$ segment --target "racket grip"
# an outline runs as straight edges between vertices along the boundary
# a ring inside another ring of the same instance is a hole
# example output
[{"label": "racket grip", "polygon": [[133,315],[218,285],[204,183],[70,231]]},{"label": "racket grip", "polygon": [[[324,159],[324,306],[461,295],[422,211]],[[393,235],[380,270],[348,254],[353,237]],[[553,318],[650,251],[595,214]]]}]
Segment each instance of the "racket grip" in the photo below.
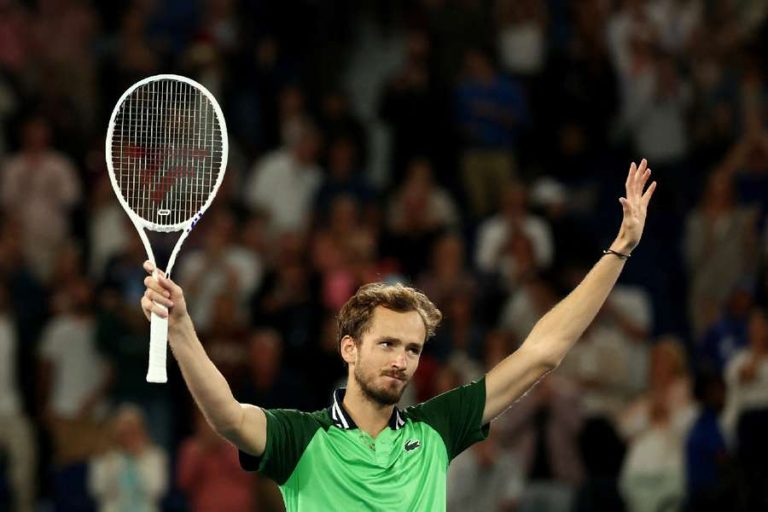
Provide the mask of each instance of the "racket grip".
[{"label": "racket grip", "polygon": [[146,381],[152,383],[167,383],[166,361],[167,349],[168,319],[151,313],[149,363]]}]

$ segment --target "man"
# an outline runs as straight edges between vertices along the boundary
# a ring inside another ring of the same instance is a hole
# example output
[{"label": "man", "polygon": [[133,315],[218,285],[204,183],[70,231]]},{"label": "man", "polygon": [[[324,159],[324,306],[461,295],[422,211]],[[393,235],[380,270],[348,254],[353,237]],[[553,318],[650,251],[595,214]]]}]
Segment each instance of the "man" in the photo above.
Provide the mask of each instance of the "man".
[{"label": "man", "polygon": [[[605,254],[576,288],[537,323],[521,347],[477,381],[400,412],[395,406],[417,368],[422,348],[441,320],[441,313],[421,292],[399,285],[370,284],[363,287],[342,308],[338,316],[340,353],[348,368],[347,389],[337,391],[329,409],[313,413],[284,410],[267,410],[235,400],[226,381],[207,357],[187,313],[182,289],[164,276],[145,278],[147,290],[140,303],[148,319],[151,311],[169,319],[169,342],[189,389],[212,428],[239,448],[243,468],[257,470],[279,483],[288,511],[329,510],[444,510],[446,505],[446,474],[449,461],[465,449],[488,435],[489,423],[562,361],[565,355],[594,318],[615,283],[628,256],[641,239],[648,204],[656,187],[655,181],[644,191],[650,172],[644,159],[640,165],[631,164],[626,183],[626,198],[620,198],[624,213],[620,232]],[[146,261],[144,269],[151,274],[155,268]]]}]

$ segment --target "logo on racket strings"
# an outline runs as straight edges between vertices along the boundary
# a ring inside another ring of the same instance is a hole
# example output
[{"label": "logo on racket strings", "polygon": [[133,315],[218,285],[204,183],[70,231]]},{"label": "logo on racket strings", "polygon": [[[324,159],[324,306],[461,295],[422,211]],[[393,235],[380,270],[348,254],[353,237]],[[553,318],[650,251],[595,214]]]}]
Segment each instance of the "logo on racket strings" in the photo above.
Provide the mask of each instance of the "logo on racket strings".
[{"label": "logo on racket strings", "polygon": [[[174,185],[182,178],[192,178],[196,176],[197,170],[211,155],[207,150],[185,148],[151,149],[135,146],[129,149],[130,157],[138,159],[149,159],[149,166],[140,173],[140,180],[142,187],[149,190],[149,196],[153,203],[161,202]],[[158,216],[168,216],[171,210],[163,209],[158,211]],[[161,172],[164,167],[166,172]]]}]

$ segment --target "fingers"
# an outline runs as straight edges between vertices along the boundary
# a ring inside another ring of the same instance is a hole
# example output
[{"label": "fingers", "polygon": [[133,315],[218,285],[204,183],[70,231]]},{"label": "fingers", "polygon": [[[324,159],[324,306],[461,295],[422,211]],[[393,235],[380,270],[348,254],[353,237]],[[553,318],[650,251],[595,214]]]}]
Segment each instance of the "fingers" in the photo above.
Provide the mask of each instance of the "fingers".
[{"label": "fingers", "polygon": [[164,306],[160,304],[154,302],[146,295],[142,297],[141,302],[142,309],[146,318],[150,321],[152,313],[164,318],[168,317],[168,309]]},{"label": "fingers", "polygon": [[160,269],[156,268],[155,264],[151,261],[147,260],[143,263],[143,267],[147,273],[152,274],[156,272],[161,275],[165,277],[165,273]]},{"label": "fingers", "polygon": [[640,164],[637,169],[637,175],[643,175],[645,172],[647,168],[647,161],[646,159],[642,159]]},{"label": "fingers", "polygon": [[147,276],[144,280],[144,284],[148,290],[151,290],[163,296],[167,297],[171,297],[171,292],[160,280],[166,278],[150,276]]},{"label": "fingers", "polygon": [[625,212],[629,211],[630,209],[629,203],[627,199],[623,197],[620,197],[619,200],[620,204],[621,202],[622,207]]},{"label": "fingers", "polygon": [[170,298],[152,290],[148,289],[145,292],[145,296],[153,302],[153,303],[160,304],[166,307],[173,307],[174,303]]},{"label": "fingers", "polygon": [[168,308],[173,307],[174,303],[169,299],[153,291],[148,289],[142,298],[141,303],[146,316],[149,318],[149,313],[154,313],[164,318],[168,316]]},{"label": "fingers", "polygon": [[143,267],[149,275],[144,279],[144,284],[147,288],[141,300],[142,309],[146,317],[150,319],[152,313],[164,318],[168,317],[169,312],[168,309],[175,306],[172,297],[178,298],[183,297],[182,289],[170,279],[166,277],[164,272],[156,267],[153,262],[148,260],[143,263]]},{"label": "fingers", "polygon": [[648,168],[648,163],[646,159],[642,159],[639,165],[632,161],[625,185],[627,193],[627,199],[631,200],[640,198],[647,182],[651,175],[651,169]]},{"label": "fingers", "polygon": [[651,184],[645,192],[642,197],[643,204],[647,206],[649,202],[652,197],[655,190],[657,186],[657,182],[655,181],[651,183]]},{"label": "fingers", "polygon": [[625,184],[625,189],[626,187],[627,192],[629,192],[634,179],[634,177],[636,170],[636,163],[632,162],[629,170]]},{"label": "fingers", "polygon": [[163,275],[163,276],[158,277],[158,280],[165,290],[170,291],[171,295],[176,297],[181,296],[183,292],[182,288],[173,281]]}]

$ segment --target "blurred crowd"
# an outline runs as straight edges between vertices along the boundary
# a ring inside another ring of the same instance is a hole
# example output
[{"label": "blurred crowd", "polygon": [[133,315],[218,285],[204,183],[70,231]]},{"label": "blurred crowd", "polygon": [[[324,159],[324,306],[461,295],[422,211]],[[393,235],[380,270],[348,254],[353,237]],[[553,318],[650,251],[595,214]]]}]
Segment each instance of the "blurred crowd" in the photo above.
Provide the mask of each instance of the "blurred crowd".
[{"label": "blurred crowd", "polygon": [[[425,291],[445,314],[445,323],[426,348],[404,406],[477,378],[518,346],[539,317],[575,286],[614,237],[620,222],[624,178],[630,162],[647,158],[659,184],[643,239],[599,316],[561,366],[493,425],[491,437],[456,458],[449,473],[448,500],[450,511],[583,511],[768,510],[768,80],[768,3],[757,0],[113,0],[0,0],[0,508],[26,512],[45,506],[62,511],[281,511],[280,494],[271,483],[240,470],[235,449],[213,434],[196,411],[171,357],[167,386],[145,383],[149,330],[140,308],[145,250],[110,188],[104,156],[106,122],[119,95],[138,78],[172,71],[201,81],[222,104],[230,133],[230,167],[212,207],[186,242],[172,277],[183,286],[201,341],[239,400],[270,408],[321,409],[347,374],[336,352],[334,314],[359,285],[375,280],[407,282]],[[161,266],[175,240],[156,240]]]}]

